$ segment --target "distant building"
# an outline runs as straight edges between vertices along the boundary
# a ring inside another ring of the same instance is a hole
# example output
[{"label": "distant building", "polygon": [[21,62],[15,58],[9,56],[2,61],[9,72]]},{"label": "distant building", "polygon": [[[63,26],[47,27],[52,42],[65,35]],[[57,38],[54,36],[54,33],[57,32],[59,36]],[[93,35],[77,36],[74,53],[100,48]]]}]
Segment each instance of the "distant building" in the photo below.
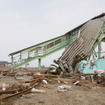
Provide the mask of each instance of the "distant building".
[{"label": "distant building", "polygon": [[12,64],[10,62],[6,61],[0,61],[0,66],[10,66]]}]

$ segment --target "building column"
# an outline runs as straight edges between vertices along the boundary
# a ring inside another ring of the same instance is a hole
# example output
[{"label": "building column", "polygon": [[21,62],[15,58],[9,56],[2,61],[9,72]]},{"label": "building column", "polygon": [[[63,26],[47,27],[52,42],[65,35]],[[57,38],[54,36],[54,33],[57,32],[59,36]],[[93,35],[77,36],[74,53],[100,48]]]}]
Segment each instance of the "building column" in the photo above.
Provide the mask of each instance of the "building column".
[{"label": "building column", "polygon": [[39,58],[38,61],[38,68],[40,71],[41,67],[41,58]]},{"label": "building column", "polygon": [[102,57],[101,56],[101,52],[102,50],[101,45],[101,41],[98,45],[98,58]]}]

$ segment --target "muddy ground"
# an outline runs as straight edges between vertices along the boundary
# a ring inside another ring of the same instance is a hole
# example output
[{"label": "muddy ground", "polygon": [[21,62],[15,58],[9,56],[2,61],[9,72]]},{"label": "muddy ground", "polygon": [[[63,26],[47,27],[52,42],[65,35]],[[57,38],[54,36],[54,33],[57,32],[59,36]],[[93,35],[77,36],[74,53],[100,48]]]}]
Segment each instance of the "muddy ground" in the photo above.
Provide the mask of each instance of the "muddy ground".
[{"label": "muddy ground", "polygon": [[[8,101],[6,104],[1,103],[1,105],[105,105],[105,87],[99,85],[94,82],[92,82],[88,80],[80,80],[79,79],[80,83],[79,85],[75,85],[73,84],[71,79],[66,77],[64,78],[58,78],[64,81],[66,82],[64,83],[59,83],[61,82],[55,83],[56,82],[51,82],[47,84],[43,84],[37,87],[37,89],[40,89],[46,91],[43,93],[33,93],[33,92],[26,94],[23,95]],[[16,80],[16,78],[14,77],[9,76],[7,77],[1,77],[0,80],[0,88],[3,82],[9,85],[16,83],[20,83],[20,80]],[[62,91],[59,90],[58,86],[63,86],[61,85],[72,86],[68,89],[65,89]]]}]

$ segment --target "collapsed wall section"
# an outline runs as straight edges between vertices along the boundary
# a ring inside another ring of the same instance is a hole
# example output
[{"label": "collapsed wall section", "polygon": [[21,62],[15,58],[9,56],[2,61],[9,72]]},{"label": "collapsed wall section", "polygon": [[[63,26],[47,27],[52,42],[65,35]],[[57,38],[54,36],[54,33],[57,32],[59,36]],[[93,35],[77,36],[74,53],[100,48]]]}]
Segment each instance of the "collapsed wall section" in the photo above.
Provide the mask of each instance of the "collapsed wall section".
[{"label": "collapsed wall section", "polygon": [[64,62],[68,64],[69,68],[71,66],[73,66],[73,62],[75,57],[79,55],[85,55],[87,56],[89,52],[92,48],[92,47],[97,39],[99,35],[99,31],[100,33],[101,28],[103,25],[104,16],[102,17],[101,17],[90,20],[82,26],[78,35],[78,37],[73,43],[69,45],[63,53],[61,57],[59,59],[62,63]]}]

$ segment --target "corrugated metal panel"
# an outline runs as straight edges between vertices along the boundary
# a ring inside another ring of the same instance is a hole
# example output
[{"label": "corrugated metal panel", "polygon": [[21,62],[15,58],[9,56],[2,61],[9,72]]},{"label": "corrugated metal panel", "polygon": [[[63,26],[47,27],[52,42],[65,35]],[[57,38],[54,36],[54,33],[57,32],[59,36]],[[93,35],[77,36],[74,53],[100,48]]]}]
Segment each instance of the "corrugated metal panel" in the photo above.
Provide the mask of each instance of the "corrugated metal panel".
[{"label": "corrugated metal panel", "polygon": [[100,31],[103,24],[103,20],[102,22],[103,17],[95,19],[89,21],[81,27],[80,31],[80,35],[79,35],[78,39],[68,46],[65,51],[64,51],[62,55],[59,59],[60,59],[60,61],[64,62],[66,61],[69,66],[72,65],[73,61],[73,58],[74,60],[75,56],[80,55],[82,54],[87,55],[88,53],[91,49],[93,45],[98,37]]}]

